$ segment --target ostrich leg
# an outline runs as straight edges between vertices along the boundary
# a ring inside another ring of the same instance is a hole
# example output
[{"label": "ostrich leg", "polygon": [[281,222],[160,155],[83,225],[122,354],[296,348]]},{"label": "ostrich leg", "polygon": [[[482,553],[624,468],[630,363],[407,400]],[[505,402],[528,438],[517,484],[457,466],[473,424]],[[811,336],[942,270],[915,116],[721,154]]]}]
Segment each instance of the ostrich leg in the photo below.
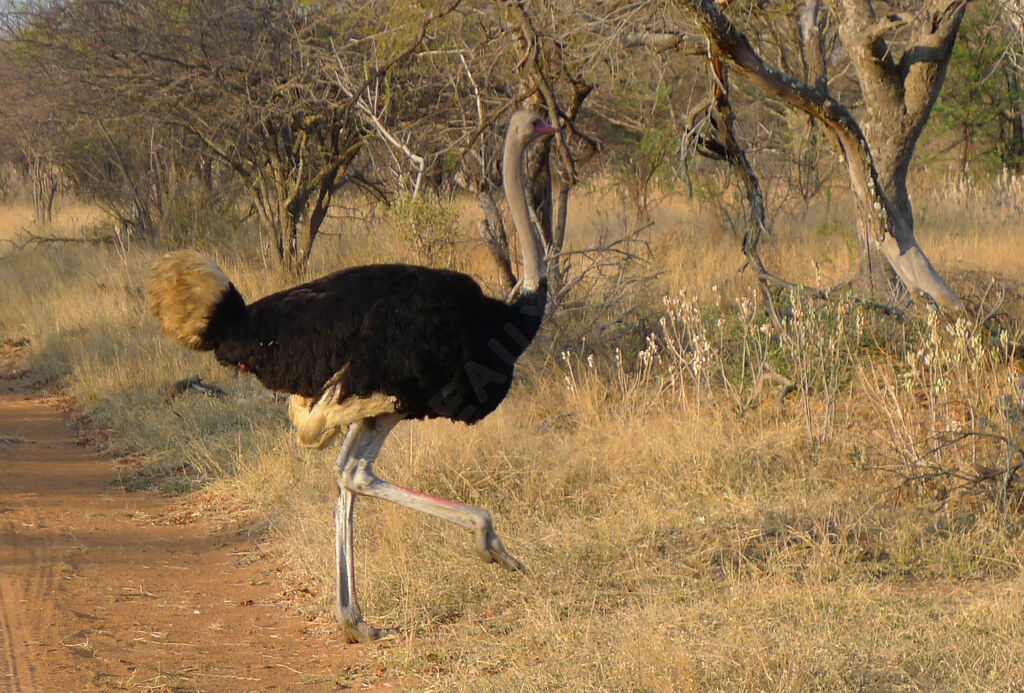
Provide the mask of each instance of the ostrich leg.
[{"label": "ostrich leg", "polygon": [[[355,455],[346,466],[344,473],[344,487],[347,491],[360,495],[386,500],[408,508],[433,515],[457,524],[475,533],[475,547],[482,560],[488,563],[497,562],[507,569],[525,571],[523,565],[506,551],[502,541],[495,531],[490,513],[482,509],[431,496],[387,482],[374,474],[373,465],[376,455]],[[378,417],[375,421],[381,422],[380,427],[389,431],[394,424],[384,422],[391,417]],[[375,449],[384,441],[382,436]]]},{"label": "ostrich leg", "polygon": [[362,462],[372,462],[376,457],[388,434],[401,417],[382,417],[378,419],[366,419],[352,423],[343,443],[335,464],[335,471],[339,494],[335,510],[336,588],[336,616],[343,629],[344,635],[348,642],[365,642],[374,640],[395,631],[391,629],[380,630],[365,622],[358,604],[355,580],[353,534],[353,526],[355,494],[347,488],[346,479],[350,477],[352,468]]}]

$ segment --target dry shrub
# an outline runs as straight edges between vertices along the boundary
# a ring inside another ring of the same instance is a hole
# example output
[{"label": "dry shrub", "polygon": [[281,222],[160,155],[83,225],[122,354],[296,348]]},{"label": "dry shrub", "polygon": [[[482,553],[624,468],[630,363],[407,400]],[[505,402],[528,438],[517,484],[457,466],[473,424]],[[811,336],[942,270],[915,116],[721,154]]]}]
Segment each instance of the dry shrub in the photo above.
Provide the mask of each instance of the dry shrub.
[{"label": "dry shrub", "polygon": [[1024,502],[1024,487],[1019,473],[1024,463],[1024,381],[1018,370],[1012,342],[1020,337],[1004,329],[992,338],[983,326],[960,317],[953,323],[942,321],[936,313],[929,313],[905,352],[904,359],[869,360],[860,365],[860,390],[882,416],[886,425],[876,433],[873,447],[881,452],[882,467],[898,474],[910,489],[925,490],[938,501],[965,502],[972,498],[973,503],[1019,513]]},{"label": "dry shrub", "polygon": [[414,197],[408,194],[400,195],[392,201],[383,214],[383,220],[391,226],[397,236],[413,250],[419,263],[431,266],[439,265],[455,268],[458,233],[458,218],[455,206],[434,193],[427,192]]}]

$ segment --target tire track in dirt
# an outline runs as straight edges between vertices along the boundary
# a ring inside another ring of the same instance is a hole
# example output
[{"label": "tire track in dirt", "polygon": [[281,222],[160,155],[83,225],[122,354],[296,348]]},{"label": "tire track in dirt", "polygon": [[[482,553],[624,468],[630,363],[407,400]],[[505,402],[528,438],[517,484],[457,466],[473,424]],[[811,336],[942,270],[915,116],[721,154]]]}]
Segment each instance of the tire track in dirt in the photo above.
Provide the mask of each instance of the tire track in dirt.
[{"label": "tire track in dirt", "polygon": [[30,435],[41,432],[48,421],[35,415],[24,395],[13,397],[14,388],[8,387],[8,392],[0,397],[0,476],[3,480],[3,492],[0,496],[0,649],[4,655],[0,663],[0,681],[4,690],[29,692],[46,690],[39,682],[39,662],[43,656],[40,650],[43,643],[52,640],[58,578],[61,564],[62,542],[56,539],[44,508],[43,493],[55,481],[45,478],[40,485],[23,473],[25,467],[34,467],[33,471],[49,475],[59,471],[46,462],[66,456],[66,445],[33,439]]},{"label": "tire track in dirt", "polygon": [[[0,573],[0,644],[2,644],[4,666],[0,670],[0,679],[7,683],[5,690],[32,692],[37,690],[29,645],[25,615],[21,606],[24,601],[13,580]],[[8,535],[6,527],[2,534]]]},{"label": "tire track in dirt", "polygon": [[0,691],[20,692],[138,690],[210,691],[264,691],[361,686],[382,681],[367,681],[359,662],[360,647],[342,645],[332,624],[313,622],[283,608],[277,567],[252,558],[261,555],[244,530],[199,519],[183,524],[180,518],[194,513],[165,497],[149,492],[126,493],[108,482],[114,475],[113,462],[79,441],[68,417],[17,382],[0,378]]},{"label": "tire track in dirt", "polygon": [[50,622],[55,608],[54,597],[57,578],[51,552],[56,546],[48,536],[39,534],[37,544],[26,546],[13,521],[5,521],[0,529],[0,571],[0,639],[4,654],[5,666],[0,669],[0,681],[9,681],[10,690],[27,692],[38,691],[36,666],[38,645],[47,638],[40,626]]}]

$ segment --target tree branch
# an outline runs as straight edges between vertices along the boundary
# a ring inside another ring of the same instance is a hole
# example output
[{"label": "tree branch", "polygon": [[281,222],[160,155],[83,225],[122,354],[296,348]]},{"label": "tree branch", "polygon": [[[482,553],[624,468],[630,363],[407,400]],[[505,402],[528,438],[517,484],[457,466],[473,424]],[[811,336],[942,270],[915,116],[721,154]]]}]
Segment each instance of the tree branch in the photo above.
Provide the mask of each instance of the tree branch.
[{"label": "tree branch", "polygon": [[909,289],[927,294],[944,310],[957,311],[964,309],[962,302],[938,274],[915,240],[912,229],[902,217],[894,212],[881,186],[868,143],[855,118],[843,104],[802,81],[767,64],[756,52],[745,35],[736,28],[711,0],[676,0],[676,5],[701,28],[716,51],[736,65],[749,80],[764,91],[809,114],[827,127],[836,136],[842,158],[847,167],[858,206],[859,219],[868,229],[893,268]]}]

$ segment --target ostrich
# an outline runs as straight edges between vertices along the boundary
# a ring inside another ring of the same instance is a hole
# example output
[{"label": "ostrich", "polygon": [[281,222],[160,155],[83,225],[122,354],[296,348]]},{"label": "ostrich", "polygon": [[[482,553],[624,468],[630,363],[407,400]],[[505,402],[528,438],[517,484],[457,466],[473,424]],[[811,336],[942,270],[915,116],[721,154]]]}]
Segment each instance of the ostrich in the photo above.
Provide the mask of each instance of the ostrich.
[{"label": "ostrich", "polygon": [[511,117],[503,153],[504,186],[522,254],[523,274],[519,298],[509,303],[486,297],[474,279],[459,272],[396,264],[349,268],[248,304],[215,263],[193,251],[167,253],[153,265],[148,288],[149,307],[165,334],[185,347],[213,352],[221,363],[252,374],[269,389],[290,393],[289,411],[300,445],[322,449],[346,426],[347,431],[334,467],[338,493],[335,510],[336,615],[347,642],[371,641],[389,632],[366,623],[357,601],[353,557],[353,512],[356,495],[378,498],[449,520],[473,532],[476,551],[485,562],[495,562],[513,571],[524,568],[505,548],[486,510],[431,496],[387,482],[376,475],[372,466],[389,432],[400,420],[441,417],[472,424],[496,409],[510,388],[515,363],[538,331],[545,311],[547,288],[541,244],[532,227],[524,189],[523,158],[526,146],[556,130],[529,111],[518,111]]}]

